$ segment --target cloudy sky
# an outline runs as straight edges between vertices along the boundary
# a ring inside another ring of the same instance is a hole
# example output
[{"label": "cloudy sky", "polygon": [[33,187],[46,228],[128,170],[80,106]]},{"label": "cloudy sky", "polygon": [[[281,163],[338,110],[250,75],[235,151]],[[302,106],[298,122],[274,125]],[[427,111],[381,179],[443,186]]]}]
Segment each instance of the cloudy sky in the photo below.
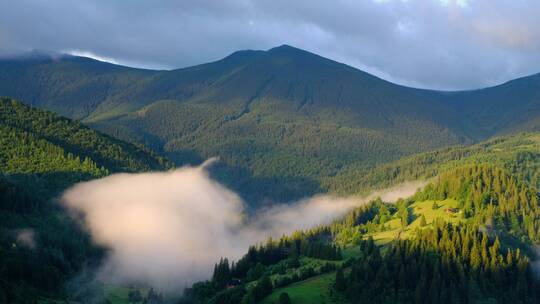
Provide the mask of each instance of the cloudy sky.
[{"label": "cloudy sky", "polygon": [[481,87],[499,83],[517,77],[540,72],[540,1],[536,0],[323,0],[167,0],[158,1],[118,0],[34,0],[2,0],[0,4],[0,55],[10,55],[33,50],[42,50],[85,55],[131,66],[171,69],[217,60],[236,50],[243,49],[266,49],[283,44],[289,44],[362,69],[386,79],[403,84],[427,88],[448,89],[464,89]]}]

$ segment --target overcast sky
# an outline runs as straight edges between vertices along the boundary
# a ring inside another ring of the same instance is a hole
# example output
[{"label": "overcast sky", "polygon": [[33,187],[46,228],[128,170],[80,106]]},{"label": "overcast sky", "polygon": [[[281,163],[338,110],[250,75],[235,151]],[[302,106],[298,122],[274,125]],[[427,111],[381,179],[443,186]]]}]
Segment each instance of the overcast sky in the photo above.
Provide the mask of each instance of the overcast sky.
[{"label": "overcast sky", "polygon": [[406,1],[378,0],[191,0],[162,1],[110,0],[1,0],[0,5],[0,54],[5,55],[34,50],[43,50],[85,55],[131,66],[169,69],[193,65],[219,59],[238,49],[266,49],[283,44],[289,44],[356,67],[391,81],[419,87],[443,89],[463,89],[483,87],[518,77],[540,72],[540,0],[412,0]]}]

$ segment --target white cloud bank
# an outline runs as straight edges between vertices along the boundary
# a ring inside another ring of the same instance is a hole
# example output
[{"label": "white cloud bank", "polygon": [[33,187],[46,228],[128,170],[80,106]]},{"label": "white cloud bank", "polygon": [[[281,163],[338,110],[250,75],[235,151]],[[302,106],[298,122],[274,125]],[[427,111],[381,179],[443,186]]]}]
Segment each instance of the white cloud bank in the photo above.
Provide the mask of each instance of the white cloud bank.
[{"label": "white cloud bank", "polygon": [[[71,210],[84,216],[85,223],[95,242],[111,249],[108,258],[99,273],[101,279],[117,284],[140,283],[148,284],[165,292],[177,292],[195,281],[208,278],[214,263],[221,257],[237,259],[247,251],[248,246],[263,241],[270,236],[276,236],[330,222],[366,200],[357,198],[339,198],[322,195],[300,201],[290,205],[282,205],[262,210],[250,219],[246,217],[243,203],[239,196],[211,179],[204,166],[198,167],[187,167],[162,173],[116,174],[101,179],[80,183],[67,190],[62,197],[62,203]],[[422,184],[413,183],[375,194],[387,200],[412,195]]]}]

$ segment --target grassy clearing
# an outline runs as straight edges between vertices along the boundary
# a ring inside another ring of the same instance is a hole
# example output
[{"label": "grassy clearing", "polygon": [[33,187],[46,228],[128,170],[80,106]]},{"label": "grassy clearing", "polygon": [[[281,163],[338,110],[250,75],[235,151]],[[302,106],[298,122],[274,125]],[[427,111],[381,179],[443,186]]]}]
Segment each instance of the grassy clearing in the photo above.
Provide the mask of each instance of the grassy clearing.
[{"label": "grassy clearing", "polygon": [[264,304],[268,304],[279,303],[279,295],[283,292],[288,293],[292,303],[313,304],[328,303],[345,303],[344,299],[338,298],[336,294],[332,294],[331,286],[335,278],[335,272],[329,273],[310,278],[306,280],[295,283],[283,288],[279,288],[273,291],[272,294],[265,298],[261,303]]},{"label": "grassy clearing", "polygon": [[147,288],[134,288],[126,287],[111,285],[104,285],[103,288],[105,295],[106,299],[112,304],[129,304],[129,298],[128,296],[130,291],[138,289],[140,292],[142,297],[146,297],[148,293],[149,289]]},{"label": "grassy clearing", "polygon": [[[407,227],[413,229],[420,226],[420,216],[423,215],[426,219],[427,225],[431,224],[434,220],[438,218],[442,218],[446,221],[452,223],[459,223],[462,219],[462,212],[459,210],[457,210],[458,202],[452,199],[448,199],[443,201],[436,201],[438,208],[434,209],[432,208],[434,201],[428,200],[430,201],[417,202],[411,205],[412,210],[417,219]],[[455,209],[458,211],[454,213],[450,212],[447,212],[447,209]]]},{"label": "grassy clearing", "polygon": [[385,245],[396,239],[401,238],[401,239],[410,237],[415,229],[420,227],[421,216],[424,215],[428,228],[436,218],[441,218],[448,222],[455,223],[462,221],[462,213],[458,211],[454,213],[446,211],[450,208],[457,209],[458,202],[452,199],[449,199],[441,201],[436,201],[437,206],[436,210],[432,208],[434,201],[430,200],[420,202],[416,202],[409,206],[414,220],[403,230],[400,219],[394,218],[384,224],[388,229],[388,230],[365,235],[367,237],[372,236],[377,245]]}]

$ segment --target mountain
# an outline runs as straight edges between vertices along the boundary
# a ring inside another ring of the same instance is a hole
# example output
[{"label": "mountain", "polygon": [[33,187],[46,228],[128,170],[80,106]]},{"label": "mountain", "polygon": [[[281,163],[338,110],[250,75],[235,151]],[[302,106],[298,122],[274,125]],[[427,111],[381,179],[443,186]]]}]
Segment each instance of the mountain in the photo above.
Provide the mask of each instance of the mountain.
[{"label": "mountain", "polygon": [[518,131],[536,131],[540,129],[540,74],[536,74],[529,76],[513,80],[497,86],[483,89],[469,91],[445,93],[436,92],[432,97],[443,101],[451,106],[462,114],[463,120],[468,122],[469,126],[465,127],[478,138],[485,138],[499,134],[506,134]]},{"label": "mountain", "polygon": [[56,202],[55,198],[66,188],[77,182],[101,177],[116,172],[137,172],[153,170],[163,170],[170,166],[168,162],[148,151],[97,132],[79,123],[46,111],[33,108],[8,98],[0,98],[0,266],[0,303],[26,303],[26,299],[32,302],[40,296],[56,296],[63,293],[65,281],[104,253],[92,244],[88,235]]},{"label": "mountain", "polygon": [[162,71],[135,69],[75,56],[38,57],[0,60],[0,94],[19,98],[35,106],[53,110],[120,139],[145,145],[179,164],[198,163],[209,157],[219,156],[223,162],[216,175],[229,186],[240,191],[248,201],[287,201],[329,189],[322,181],[344,171],[362,170],[412,154],[458,144],[468,144],[494,136],[525,130],[537,130],[540,105],[538,75],[515,80],[492,88],[462,92],[443,92],[417,89],[396,85],[351,67],[287,45],[264,51],[240,51],[214,62],[176,70]]}]

